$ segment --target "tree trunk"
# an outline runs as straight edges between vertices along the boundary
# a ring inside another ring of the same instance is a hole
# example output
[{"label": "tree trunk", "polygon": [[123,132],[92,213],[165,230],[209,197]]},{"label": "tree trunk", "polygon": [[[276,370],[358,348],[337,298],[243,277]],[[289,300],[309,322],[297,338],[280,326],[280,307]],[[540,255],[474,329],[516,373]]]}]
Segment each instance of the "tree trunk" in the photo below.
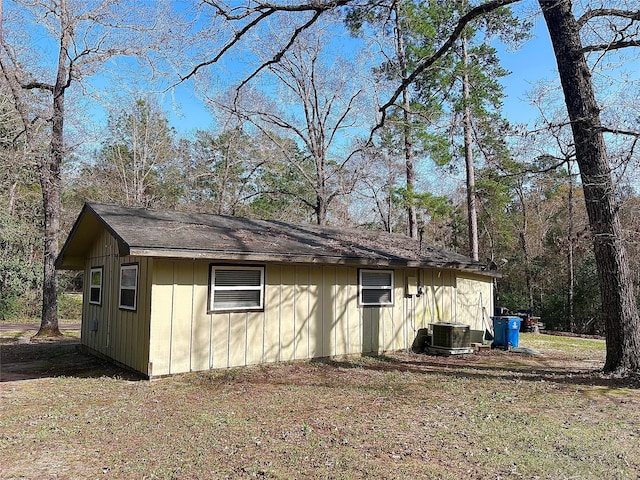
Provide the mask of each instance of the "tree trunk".
[{"label": "tree trunk", "polygon": [[468,58],[466,37],[462,36],[462,57],[464,70],[462,79],[463,95],[463,119],[464,141],[464,151],[466,171],[467,203],[469,246],[470,255],[476,262],[479,258],[478,237],[475,183],[475,173],[473,160],[471,112],[470,103],[470,89],[468,71]]},{"label": "tree trunk", "polygon": [[528,235],[528,218],[527,207],[524,189],[520,182],[516,188],[522,213],[522,222],[518,234],[523,254],[525,279],[526,283],[527,297],[527,308],[533,311],[534,305],[532,264],[529,250]]},{"label": "tree trunk", "polygon": [[615,371],[621,373],[640,371],[640,320],[637,309],[631,273],[614,195],[615,190],[612,181],[597,103],[590,71],[583,53],[578,24],[572,12],[570,0],[539,0],[548,28],[554,49],[568,113],[571,122],[576,151],[576,158],[581,176],[590,226],[594,239],[594,250],[597,266],[606,332],[606,358],[604,370],[610,372]]},{"label": "tree trunk", "polygon": [[69,70],[67,65],[68,55],[68,49],[71,43],[71,26],[66,23],[69,17],[66,0],[60,0],[60,20],[61,24],[59,57],[58,62],[56,80],[52,93],[53,101],[52,129],[49,154],[42,159],[40,176],[43,199],[45,232],[44,247],[42,316],[40,328],[35,336],[60,336],[57,307],[57,273],[55,269],[55,261],[57,257],[60,227],[61,207],[61,168],[64,155],[64,135],[65,91],[68,86]]},{"label": "tree trunk", "polygon": [[43,198],[45,231],[44,240],[42,313],[40,328],[36,335],[37,337],[60,336],[57,312],[57,273],[55,269],[55,262],[58,252],[58,236],[60,225],[60,166],[52,156],[44,159],[41,168],[40,180]]},{"label": "tree trunk", "polygon": [[404,146],[405,156],[406,184],[408,195],[408,203],[407,207],[408,219],[408,233],[411,238],[418,238],[418,228],[417,211],[415,201],[415,174],[413,150],[411,131],[411,125],[410,102],[407,89],[403,92],[404,114]]},{"label": "tree trunk", "polygon": [[326,224],[327,212],[327,202],[325,197],[320,194],[316,194],[316,219],[318,225],[322,226]]},{"label": "tree trunk", "polygon": [[568,202],[568,220],[569,220],[567,236],[567,268],[568,272],[567,285],[567,310],[569,329],[570,332],[575,332],[576,328],[574,312],[574,297],[575,285],[574,262],[574,184],[571,160],[568,164],[569,179]]},{"label": "tree trunk", "polygon": [[[408,233],[411,238],[418,238],[417,214],[414,195],[415,189],[415,174],[413,148],[411,125],[411,106],[408,87],[406,86],[402,89],[403,113],[403,128],[406,182],[406,187],[408,196],[406,205],[408,218]],[[399,3],[395,3],[397,52],[403,82],[407,76],[407,69],[402,27],[400,19]]]}]

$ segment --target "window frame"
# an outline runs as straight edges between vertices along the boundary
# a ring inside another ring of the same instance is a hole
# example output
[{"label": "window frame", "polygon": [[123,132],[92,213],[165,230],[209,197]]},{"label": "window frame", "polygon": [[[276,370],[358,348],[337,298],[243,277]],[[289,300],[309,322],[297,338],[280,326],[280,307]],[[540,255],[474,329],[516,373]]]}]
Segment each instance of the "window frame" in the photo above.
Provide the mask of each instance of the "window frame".
[{"label": "window frame", "polygon": [[[241,312],[260,312],[264,311],[265,305],[265,291],[266,265],[215,264],[209,264],[209,277],[207,309],[208,314],[218,313]],[[253,306],[244,306],[215,308],[215,291],[232,291],[234,290],[246,290],[259,292],[259,305]],[[241,285],[233,286],[215,286],[215,273],[217,270],[246,271],[248,270],[260,272],[260,286],[245,286]]]},{"label": "window frame", "polygon": [[[123,310],[132,311],[137,311],[137,301],[139,281],[139,267],[138,263],[134,263],[130,264],[122,264],[120,267],[119,290],[118,302],[119,304],[119,309]],[[123,272],[126,270],[135,270],[135,283],[134,287],[125,286],[124,289],[122,284],[123,276]],[[133,298],[133,306],[127,305],[122,305],[122,295],[123,289],[129,290],[133,290],[134,293]]]},{"label": "window frame", "polygon": [[[358,305],[361,307],[393,307],[395,304],[395,271],[392,269],[358,269]],[[391,284],[382,286],[363,286],[363,276],[369,273],[374,273],[379,274],[384,273],[389,274]],[[367,290],[389,290],[390,294],[390,301],[382,303],[380,302],[372,303],[363,301],[363,293]]]},{"label": "window frame", "polygon": [[[104,271],[103,266],[90,267],[89,284],[89,290],[88,292],[89,304],[93,305],[102,306],[102,298],[104,279]],[[100,281],[99,285],[93,283],[93,276],[94,272],[100,272]],[[92,292],[94,288],[99,289],[99,293],[97,301],[92,300]]]}]

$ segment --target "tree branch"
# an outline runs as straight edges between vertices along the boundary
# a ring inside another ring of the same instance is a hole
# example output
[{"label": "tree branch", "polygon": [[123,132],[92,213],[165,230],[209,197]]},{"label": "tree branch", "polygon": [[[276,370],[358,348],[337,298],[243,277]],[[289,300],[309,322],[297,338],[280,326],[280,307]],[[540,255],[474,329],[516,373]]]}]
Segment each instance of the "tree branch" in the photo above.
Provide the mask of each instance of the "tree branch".
[{"label": "tree branch", "polygon": [[[228,11],[223,7],[220,6],[221,2],[217,0],[203,0],[203,3],[207,4],[215,8],[218,14],[231,21],[243,20],[257,12],[261,12],[265,10],[272,10],[280,12],[305,12],[322,10],[327,11],[348,5],[352,3],[356,3],[355,0],[322,0],[312,1],[308,3],[298,3],[290,4],[263,2],[257,2],[255,7],[235,7]],[[236,11],[236,9],[242,13],[235,15],[228,12]]]},{"label": "tree branch", "polygon": [[615,41],[607,44],[603,44],[589,45],[582,48],[582,52],[584,53],[602,51],[610,51],[622,49],[632,47],[640,47],[640,40],[629,40],[625,41]]},{"label": "tree branch", "polygon": [[21,87],[26,90],[38,89],[45,90],[49,91],[53,93],[55,87],[53,85],[42,82],[34,81],[33,81],[26,84],[22,84]]},{"label": "tree branch", "polygon": [[201,68],[214,64],[229,50],[252,28],[275,12],[275,10],[270,10],[263,13],[257,18],[245,26],[235,34],[233,39],[226,44],[212,59],[198,64],[186,75],[180,75],[180,81],[184,81],[194,76]]},{"label": "tree branch", "polygon": [[[319,1],[310,3],[287,5],[267,2],[259,3],[254,7],[237,7],[228,11],[216,0],[203,0],[206,4],[212,6],[220,16],[231,22],[235,22],[250,18],[254,13],[258,16],[238,30],[230,41],[210,60],[198,64],[188,73],[180,77],[180,81],[184,81],[192,77],[202,68],[218,62],[222,56],[232,48],[252,29],[275,13],[282,12],[314,12],[312,18],[303,25],[296,29],[287,45],[280,50],[270,61],[262,65],[248,78],[244,81],[240,88],[270,64],[277,63],[299,35],[303,31],[315,23],[322,13],[354,2],[354,0],[339,0],[323,2]],[[236,15],[229,13],[240,8],[242,12]]]},{"label": "tree branch", "polygon": [[629,136],[640,138],[640,131],[625,130],[609,128],[607,127],[602,127],[601,131],[605,133],[609,133],[614,134]]},{"label": "tree branch", "polygon": [[505,178],[518,177],[529,174],[533,175],[537,175],[544,174],[554,171],[566,164],[576,156],[571,155],[566,158],[563,158],[550,155],[545,155],[546,158],[555,160],[557,162],[545,168],[536,168],[530,167],[524,168],[515,172],[510,172],[503,168],[500,168],[500,176]]},{"label": "tree branch", "polygon": [[315,23],[323,12],[319,10],[315,12],[311,19],[301,26],[296,29],[291,36],[288,43],[273,56],[272,59],[265,62],[261,65],[250,75],[242,81],[238,87],[239,90],[248,83],[263,70],[271,65],[278,63],[293,44],[299,35]]},{"label": "tree branch", "polygon": [[577,21],[578,27],[580,29],[589,21],[594,18],[601,17],[614,17],[630,19],[631,21],[640,20],[640,11],[632,11],[616,9],[602,9],[597,9],[589,10],[582,15]]}]

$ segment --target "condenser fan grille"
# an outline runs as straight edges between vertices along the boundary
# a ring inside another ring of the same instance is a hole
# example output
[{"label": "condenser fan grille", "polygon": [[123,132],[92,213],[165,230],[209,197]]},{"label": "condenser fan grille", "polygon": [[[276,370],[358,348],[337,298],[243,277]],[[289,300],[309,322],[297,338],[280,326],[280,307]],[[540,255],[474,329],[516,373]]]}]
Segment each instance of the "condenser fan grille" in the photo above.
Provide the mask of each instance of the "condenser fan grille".
[{"label": "condenser fan grille", "polygon": [[458,348],[467,348],[470,344],[470,328],[468,325],[445,323],[437,323],[433,325],[433,331],[432,344],[434,347],[438,347],[451,349]]}]

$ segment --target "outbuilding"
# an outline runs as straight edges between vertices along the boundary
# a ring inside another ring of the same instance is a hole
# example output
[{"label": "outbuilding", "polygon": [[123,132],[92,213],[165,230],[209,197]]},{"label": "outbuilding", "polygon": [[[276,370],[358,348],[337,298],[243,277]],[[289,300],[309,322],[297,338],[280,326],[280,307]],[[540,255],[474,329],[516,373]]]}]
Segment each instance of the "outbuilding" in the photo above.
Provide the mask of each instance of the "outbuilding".
[{"label": "outbuilding", "polygon": [[81,340],[82,348],[151,377],[193,371],[331,356],[378,353],[410,348],[418,330],[438,321],[470,325],[472,341],[481,339],[488,319],[486,312],[493,312],[493,275],[483,265],[465,256],[434,249],[406,236],[370,230],[333,228],[196,213],[151,210],[91,203],[83,207],[56,261],[57,269],[84,270]]}]

